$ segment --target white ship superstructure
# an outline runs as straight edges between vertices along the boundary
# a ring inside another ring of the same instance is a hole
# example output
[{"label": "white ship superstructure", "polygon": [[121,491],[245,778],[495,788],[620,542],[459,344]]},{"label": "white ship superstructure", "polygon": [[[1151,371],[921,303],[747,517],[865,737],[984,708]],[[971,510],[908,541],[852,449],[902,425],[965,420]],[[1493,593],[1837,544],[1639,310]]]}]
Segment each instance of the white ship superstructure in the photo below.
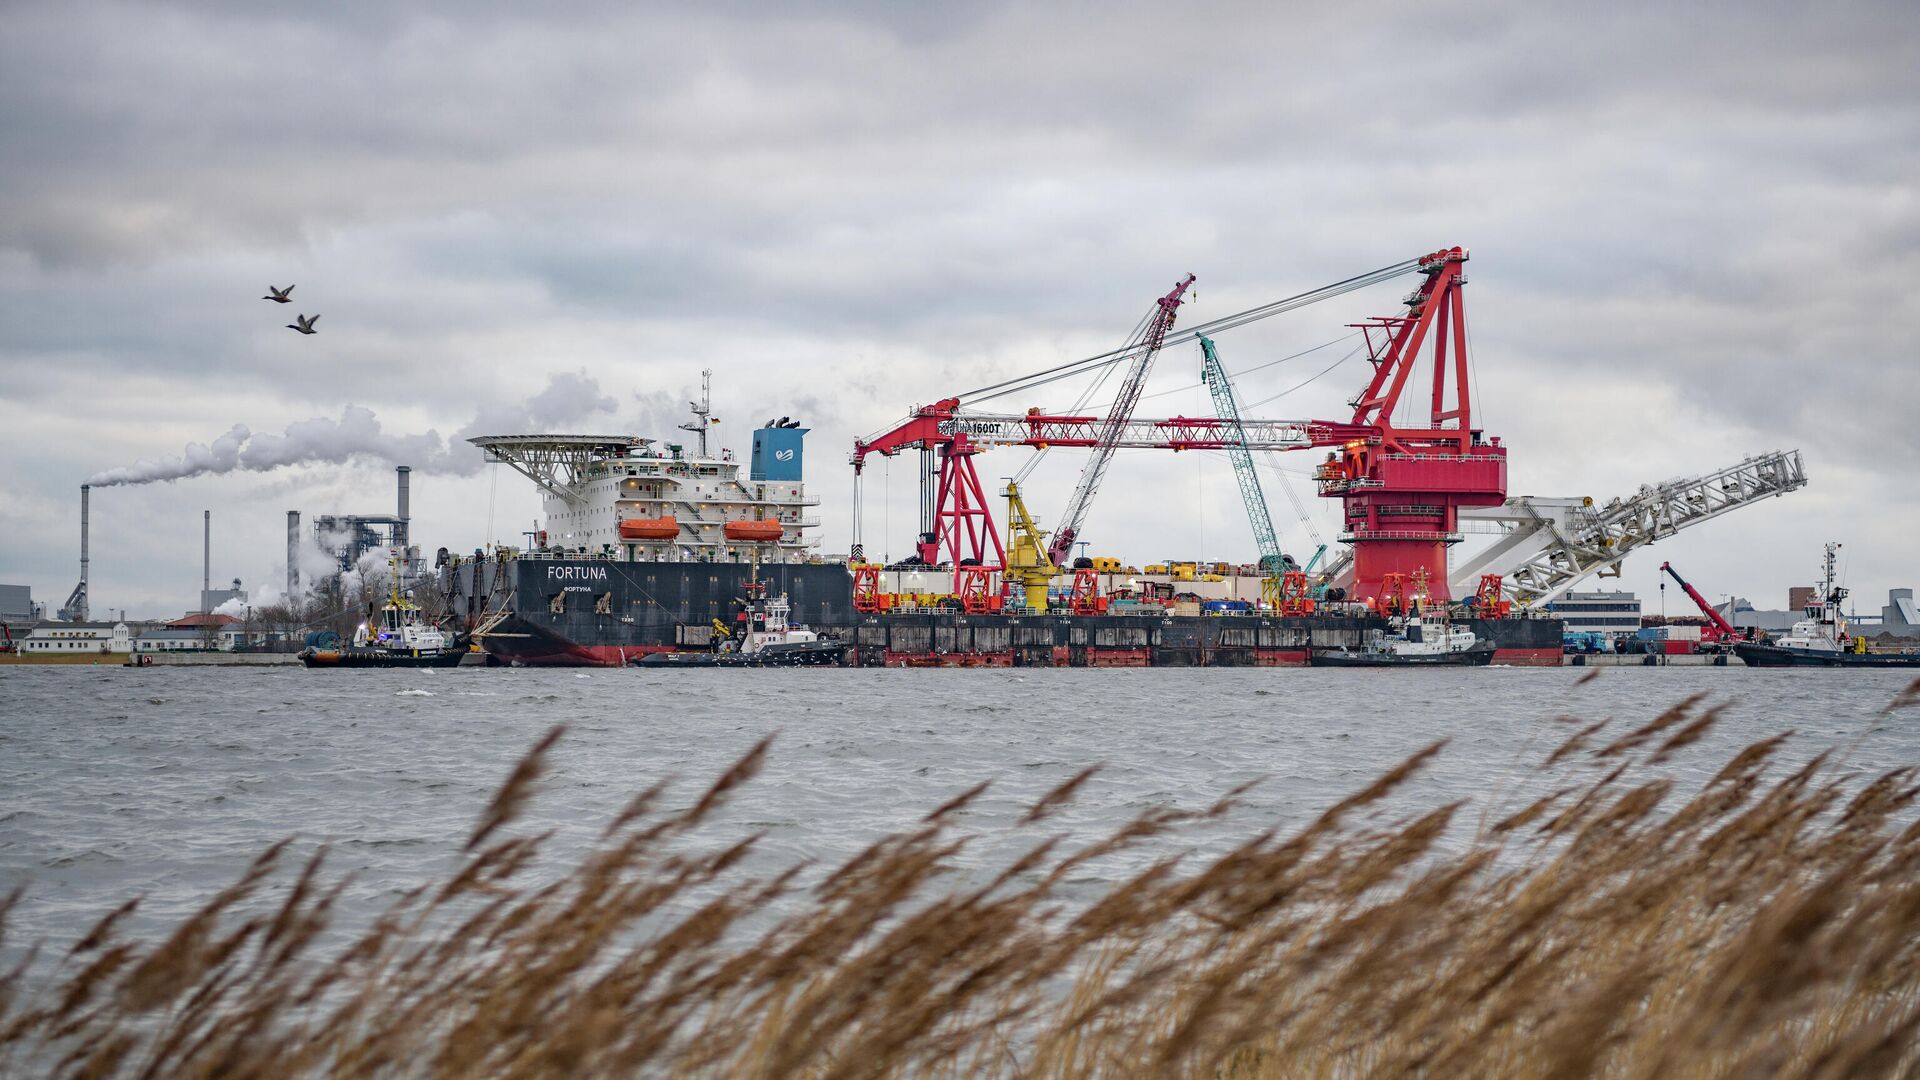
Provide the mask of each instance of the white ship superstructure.
[{"label": "white ship superstructure", "polygon": [[804,562],[813,558],[820,542],[807,535],[820,521],[807,512],[820,501],[807,495],[801,476],[801,441],[807,429],[785,420],[755,430],[751,468],[746,476],[731,450],[721,449],[715,457],[684,445],[635,436],[548,434],[477,437],[469,441],[534,481],[544,491],[544,518],[535,547],[633,561],[721,561]]}]

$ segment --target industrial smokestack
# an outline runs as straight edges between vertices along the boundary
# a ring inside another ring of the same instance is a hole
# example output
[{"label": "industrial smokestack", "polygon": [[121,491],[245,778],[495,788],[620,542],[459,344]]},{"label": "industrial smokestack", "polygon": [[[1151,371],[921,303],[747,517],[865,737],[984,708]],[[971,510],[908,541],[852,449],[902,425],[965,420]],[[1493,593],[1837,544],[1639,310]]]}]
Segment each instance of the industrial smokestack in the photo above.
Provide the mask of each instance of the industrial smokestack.
[{"label": "industrial smokestack", "polygon": [[89,620],[89,505],[90,485],[82,484],[81,489],[81,533],[80,580],[56,615],[59,620],[69,622],[85,622]]},{"label": "industrial smokestack", "polygon": [[290,602],[299,595],[298,547],[300,524],[300,511],[290,509],[287,513],[287,596]]},{"label": "industrial smokestack", "polygon": [[90,485],[83,484],[80,489],[82,498],[81,515],[80,591],[82,604],[79,620],[84,622],[87,617],[85,601],[89,583],[89,519]]},{"label": "industrial smokestack", "polygon": [[82,502],[81,511],[81,541],[80,580],[73,599],[68,606],[73,609],[69,617],[72,622],[89,622],[89,556],[90,550],[89,525],[90,485],[82,484],[81,489]]},{"label": "industrial smokestack", "polygon": [[211,513],[209,509],[203,512],[203,574],[202,611],[210,610],[210,559]]},{"label": "industrial smokestack", "polygon": [[397,517],[400,523],[396,531],[396,542],[403,552],[410,546],[410,467],[405,465],[397,466]]}]

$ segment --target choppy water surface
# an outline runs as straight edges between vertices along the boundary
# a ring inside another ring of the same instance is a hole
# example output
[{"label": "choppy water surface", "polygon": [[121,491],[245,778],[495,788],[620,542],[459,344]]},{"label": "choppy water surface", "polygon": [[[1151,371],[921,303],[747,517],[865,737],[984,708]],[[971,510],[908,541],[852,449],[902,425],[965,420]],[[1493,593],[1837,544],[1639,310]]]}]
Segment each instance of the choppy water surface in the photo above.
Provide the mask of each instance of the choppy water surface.
[{"label": "choppy water surface", "polygon": [[[1481,806],[1516,805],[1545,783],[1531,768],[1569,733],[1566,715],[1636,724],[1696,690],[1730,706],[1720,727],[1673,769],[1683,779],[1704,779],[1739,745],[1790,728],[1798,732],[1789,761],[1840,745],[1849,768],[1867,772],[1920,760],[1920,710],[1884,715],[1905,674],[1697,668],[1607,670],[1580,686],[1581,669],[1491,669],[1409,672],[1274,670],[769,671],[673,672],[469,669],[407,672],[310,672],[295,668],[9,668],[0,669],[0,886],[29,888],[9,930],[9,952],[36,938],[69,939],[121,899],[147,894],[135,933],[168,924],[234,877],[268,842],[291,835],[333,843],[333,869],[359,874],[343,903],[347,918],[363,918],[405,888],[447,868],[500,780],[533,742],[556,722],[570,725],[527,823],[559,830],[555,851],[579,850],[638,789],[664,776],[681,776],[681,806],[765,734],[779,732],[767,769],[705,834],[716,841],[764,830],[766,865],[842,859],[984,778],[995,786],[964,823],[990,835],[968,857],[989,860],[1042,828],[1091,837],[1152,806],[1204,807],[1233,785],[1264,776],[1231,821],[1197,835],[1210,848],[1269,825],[1296,825],[1422,746],[1445,736],[1449,749],[1385,810],[1390,814],[1467,797]],[[1034,799],[1093,762],[1107,766],[1058,818],[1020,834],[1005,830]]]}]

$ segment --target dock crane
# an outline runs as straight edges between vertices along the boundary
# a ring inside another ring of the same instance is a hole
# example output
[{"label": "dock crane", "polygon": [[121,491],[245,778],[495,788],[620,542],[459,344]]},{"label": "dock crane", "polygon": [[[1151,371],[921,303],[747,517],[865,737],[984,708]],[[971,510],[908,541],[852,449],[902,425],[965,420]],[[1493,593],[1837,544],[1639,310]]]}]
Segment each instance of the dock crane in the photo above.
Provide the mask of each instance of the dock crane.
[{"label": "dock crane", "polygon": [[1693,587],[1673,569],[1669,562],[1662,562],[1660,569],[1671,576],[1711,624],[1703,633],[1704,640],[1711,642],[1730,641],[1741,637],[1739,631]]},{"label": "dock crane", "polygon": [[1198,339],[1202,350],[1202,380],[1210,391],[1218,417],[1227,422],[1230,442],[1227,448],[1259,553],[1263,605],[1270,608],[1281,608],[1287,584],[1285,575],[1298,569],[1296,561],[1282,551],[1246,439],[1237,399],[1211,338],[1203,336]]}]

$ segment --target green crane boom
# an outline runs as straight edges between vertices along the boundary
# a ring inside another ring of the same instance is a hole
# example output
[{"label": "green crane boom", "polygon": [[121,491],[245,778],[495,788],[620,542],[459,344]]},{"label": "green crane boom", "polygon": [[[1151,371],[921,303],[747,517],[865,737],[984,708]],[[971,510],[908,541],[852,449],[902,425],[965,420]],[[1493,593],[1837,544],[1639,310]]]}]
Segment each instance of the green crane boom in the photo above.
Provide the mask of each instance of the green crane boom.
[{"label": "green crane boom", "polygon": [[1218,358],[1214,341],[1202,335],[1199,339],[1203,354],[1202,379],[1211,392],[1217,415],[1231,425],[1232,440],[1228,449],[1259,552],[1262,572],[1268,577],[1277,579],[1280,574],[1294,567],[1294,562],[1282,552],[1250,451],[1247,446],[1239,408],[1233,389]]}]

